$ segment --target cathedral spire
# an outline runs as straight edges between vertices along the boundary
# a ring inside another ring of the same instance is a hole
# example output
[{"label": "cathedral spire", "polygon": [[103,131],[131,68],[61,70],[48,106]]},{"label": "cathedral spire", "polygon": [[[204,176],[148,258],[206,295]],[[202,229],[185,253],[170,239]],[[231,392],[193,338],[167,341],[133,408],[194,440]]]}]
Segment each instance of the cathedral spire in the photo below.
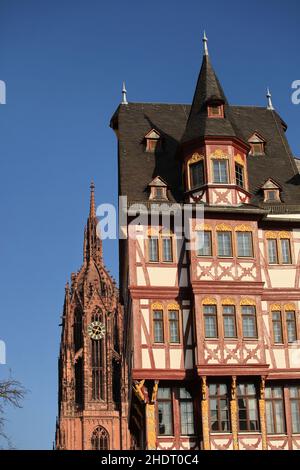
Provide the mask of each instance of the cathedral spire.
[{"label": "cathedral spire", "polygon": [[204,55],[204,56],[208,56],[209,55],[208,50],[208,39],[206,35],[206,32],[204,31],[203,39]]},{"label": "cathedral spire", "polygon": [[88,262],[92,259],[98,264],[102,262],[102,241],[99,236],[97,232],[97,228],[98,222],[96,215],[95,196],[95,186],[92,180],[90,187],[90,208],[87,223],[84,234],[84,261]]}]

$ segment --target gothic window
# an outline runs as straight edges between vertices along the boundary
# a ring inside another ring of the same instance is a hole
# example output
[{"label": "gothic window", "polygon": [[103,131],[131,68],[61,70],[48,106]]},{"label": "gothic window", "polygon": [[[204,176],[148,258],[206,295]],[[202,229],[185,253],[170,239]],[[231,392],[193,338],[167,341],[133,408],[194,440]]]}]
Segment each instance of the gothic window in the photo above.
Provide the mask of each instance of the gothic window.
[{"label": "gothic window", "polygon": [[216,305],[204,305],[203,308],[204,319],[205,331],[205,337],[208,338],[217,338],[218,334],[217,327],[217,309]]},{"label": "gothic window", "polygon": [[233,305],[223,305],[223,317],[224,333],[224,337],[227,338],[234,338],[237,336],[236,327],[236,321],[235,306]]},{"label": "gothic window", "polygon": [[223,231],[219,231],[217,232],[218,252],[218,256],[221,257],[232,257],[232,235],[230,231],[226,231],[222,232]]},{"label": "gothic window", "polygon": [[[104,340],[103,338],[95,340],[91,338],[91,355],[92,377],[92,400],[104,400],[105,396],[104,395]],[[102,313],[94,313],[92,316],[92,322],[98,321],[102,323],[103,322]]]},{"label": "gothic window", "polygon": [[235,163],[235,170],[236,184],[242,188],[244,188],[244,170],[243,166],[237,163]]},{"label": "gothic window", "polygon": [[82,316],[81,312],[79,308],[76,308],[75,311],[74,316],[75,314],[74,325],[74,337],[75,351],[78,351],[82,346]]},{"label": "gothic window", "polygon": [[179,343],[180,341],[179,319],[179,311],[177,310],[170,310],[168,311],[169,329],[169,342],[172,343]]},{"label": "gothic window", "polygon": [[286,316],[286,321],[287,337],[288,343],[292,343],[297,340],[297,335],[296,322],[295,311],[287,311],[285,312]]},{"label": "gothic window", "polygon": [[103,427],[99,426],[93,431],[91,439],[91,444],[92,450],[109,450],[109,435],[107,431]]},{"label": "gothic window", "polygon": [[161,310],[154,310],[153,313],[153,334],[154,338],[153,338],[155,343],[163,343],[164,341],[164,330],[163,311]]},{"label": "gothic window", "polygon": [[191,394],[184,388],[179,388],[179,395],[180,417],[181,431],[181,435],[187,436],[194,435],[194,417],[193,400]]},{"label": "gothic window", "polygon": [[79,357],[76,362],[75,365],[75,400],[77,405],[82,405],[83,403],[83,374],[82,359],[83,358]]},{"label": "gothic window", "polygon": [[273,333],[274,343],[283,343],[283,339],[282,322],[281,311],[273,311],[272,313]]},{"label": "gothic window", "polygon": [[203,185],[204,183],[204,164],[203,160],[200,160],[200,161],[193,163],[189,166],[190,171],[191,189],[196,188]]},{"label": "gothic window", "polygon": [[240,257],[253,257],[253,246],[252,233],[250,232],[237,232],[236,237],[237,235],[237,256]]}]

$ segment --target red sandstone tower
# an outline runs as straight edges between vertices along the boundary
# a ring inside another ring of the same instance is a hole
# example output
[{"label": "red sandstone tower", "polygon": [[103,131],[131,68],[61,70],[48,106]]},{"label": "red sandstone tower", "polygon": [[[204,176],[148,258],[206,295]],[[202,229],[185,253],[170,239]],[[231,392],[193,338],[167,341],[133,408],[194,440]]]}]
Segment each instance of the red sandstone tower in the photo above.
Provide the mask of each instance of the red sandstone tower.
[{"label": "red sandstone tower", "polygon": [[84,253],[83,264],[79,271],[71,276],[71,286],[66,285],[62,324],[62,330],[59,360],[59,412],[56,433],[56,448],[71,450],[96,450],[128,448],[127,439],[126,390],[124,366],[122,362],[122,310],[118,302],[118,291],[115,284],[104,265],[103,261],[102,242],[97,233],[97,223],[94,194],[94,183],[91,183],[90,210],[84,235]]}]

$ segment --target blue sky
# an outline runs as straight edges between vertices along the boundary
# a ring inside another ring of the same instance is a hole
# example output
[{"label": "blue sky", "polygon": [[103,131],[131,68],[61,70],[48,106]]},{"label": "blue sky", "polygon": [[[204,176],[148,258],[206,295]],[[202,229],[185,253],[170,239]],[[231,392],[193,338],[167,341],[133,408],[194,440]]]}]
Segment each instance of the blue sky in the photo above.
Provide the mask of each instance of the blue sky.
[{"label": "blue sky", "polygon": [[[93,0],[0,0],[0,79],[5,81],[7,88],[7,105],[0,105],[0,200],[2,227],[0,234],[0,338],[7,344],[7,366],[0,365],[0,379],[11,372],[29,391],[22,410],[7,410],[7,428],[16,447],[22,449],[50,449],[54,436],[57,407],[57,363],[64,285],[71,272],[79,269],[82,259],[83,230],[88,211],[90,179],[95,179],[97,202],[117,202],[117,150],[116,139],[108,124],[110,118],[120,101],[122,80],[126,80],[129,101],[190,103],[202,58],[202,32],[206,29],[212,61],[231,104],[266,105],[265,88],[270,85],[274,105],[289,126],[288,135],[294,154],[300,156],[299,126],[300,106],[291,104],[291,82],[300,78],[299,27],[300,4],[297,0],[209,1],[189,0],[182,2],[170,0],[148,2],[140,0],[106,2]],[[106,265],[118,277],[117,242],[104,243]]]}]

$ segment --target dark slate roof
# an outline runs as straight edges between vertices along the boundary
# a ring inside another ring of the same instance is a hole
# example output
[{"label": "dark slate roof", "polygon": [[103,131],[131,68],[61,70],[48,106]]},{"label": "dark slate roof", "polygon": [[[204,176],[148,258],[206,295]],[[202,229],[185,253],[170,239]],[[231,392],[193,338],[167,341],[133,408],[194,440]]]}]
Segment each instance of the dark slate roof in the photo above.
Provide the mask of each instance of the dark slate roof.
[{"label": "dark slate roof", "polygon": [[[119,142],[119,195],[127,195],[129,201],[148,201],[148,185],[157,174],[168,183],[170,200],[182,202],[184,193],[181,164],[178,154],[179,146],[182,141],[191,106],[183,104],[130,103],[126,105],[120,105],[111,121],[111,126],[117,131]],[[248,166],[250,189],[252,196],[251,204],[264,206],[260,188],[267,179],[271,178],[278,182],[282,188],[282,212],[289,210],[287,205],[295,207],[300,204],[300,176],[294,159],[285,135],[285,124],[277,113],[261,107],[231,106],[227,105],[231,123],[235,130],[236,135],[247,143],[248,139],[254,132],[258,132],[266,141],[266,153],[262,156],[248,156]],[[162,136],[163,141],[161,150],[153,154],[145,152],[144,136],[153,128],[157,129]],[[219,122],[223,119],[210,119],[212,121]],[[281,208],[276,207],[277,211],[281,212]]]},{"label": "dark slate roof", "polygon": [[[192,140],[200,136],[225,136],[236,137],[236,132],[231,117],[230,109],[225,94],[212,66],[209,56],[204,55],[202,64],[198,78],[192,103],[182,140],[184,142]],[[225,119],[209,119],[207,116],[207,102],[218,100],[224,104],[225,112]]]}]

